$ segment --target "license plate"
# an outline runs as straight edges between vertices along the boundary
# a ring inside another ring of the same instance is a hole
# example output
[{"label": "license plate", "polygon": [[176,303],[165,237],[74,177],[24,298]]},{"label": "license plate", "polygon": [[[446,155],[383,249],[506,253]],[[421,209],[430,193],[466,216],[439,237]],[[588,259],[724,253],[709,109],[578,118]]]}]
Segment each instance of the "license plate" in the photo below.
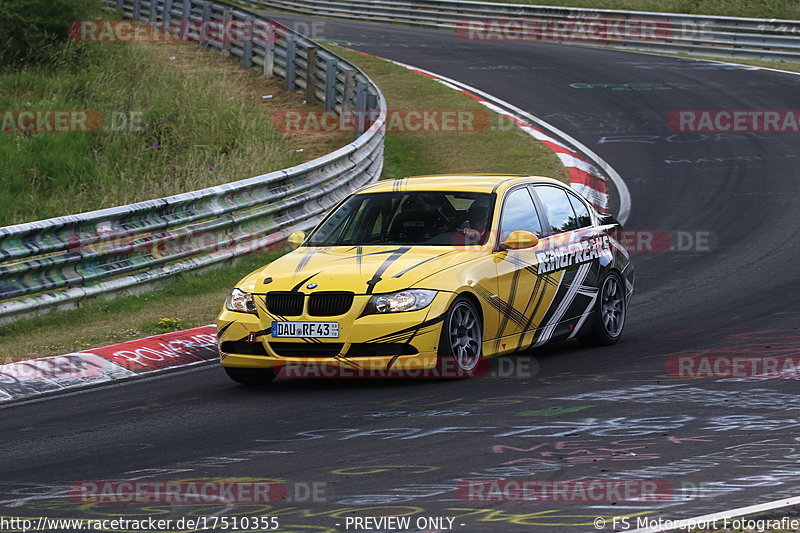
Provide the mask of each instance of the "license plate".
[{"label": "license plate", "polygon": [[271,333],[273,337],[292,338],[339,338],[339,322],[272,322],[272,326]]}]

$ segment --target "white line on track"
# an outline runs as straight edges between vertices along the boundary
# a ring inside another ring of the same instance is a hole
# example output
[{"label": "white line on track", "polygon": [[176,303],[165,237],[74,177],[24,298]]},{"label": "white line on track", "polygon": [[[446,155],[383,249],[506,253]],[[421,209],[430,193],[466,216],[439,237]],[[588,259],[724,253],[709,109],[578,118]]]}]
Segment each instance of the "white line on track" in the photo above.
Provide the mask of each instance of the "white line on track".
[{"label": "white line on track", "polygon": [[666,526],[631,530],[630,533],[659,533],[678,530],[687,528],[696,524],[711,523],[724,520],[767,511],[784,507],[800,504],[800,496],[790,498],[724,511],[688,519],[677,519],[670,521],[678,524],[683,523],[683,525],[674,527]]}]

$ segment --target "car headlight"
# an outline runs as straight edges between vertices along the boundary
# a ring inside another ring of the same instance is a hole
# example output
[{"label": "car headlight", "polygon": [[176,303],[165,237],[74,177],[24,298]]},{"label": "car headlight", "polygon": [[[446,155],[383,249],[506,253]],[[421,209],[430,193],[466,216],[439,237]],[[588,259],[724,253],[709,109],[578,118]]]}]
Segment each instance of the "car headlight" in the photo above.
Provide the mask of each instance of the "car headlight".
[{"label": "car headlight", "polygon": [[396,312],[416,311],[427,307],[433,300],[437,292],[436,290],[415,289],[411,289],[388,294],[373,295],[369,301],[364,314],[380,314]]},{"label": "car headlight", "polygon": [[253,299],[253,295],[242,291],[235,287],[231,292],[226,301],[226,308],[231,311],[256,314],[256,307]]}]

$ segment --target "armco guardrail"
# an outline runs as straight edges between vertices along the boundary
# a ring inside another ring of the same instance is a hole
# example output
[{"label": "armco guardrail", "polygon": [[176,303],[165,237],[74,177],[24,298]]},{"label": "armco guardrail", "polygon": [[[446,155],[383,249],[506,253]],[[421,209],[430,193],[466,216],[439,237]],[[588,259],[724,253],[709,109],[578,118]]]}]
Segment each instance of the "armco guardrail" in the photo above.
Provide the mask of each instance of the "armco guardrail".
[{"label": "armco guardrail", "polygon": [[245,4],[255,7],[267,7],[291,12],[341,18],[391,22],[430,27],[452,28],[466,39],[481,40],[508,39],[610,46],[651,51],[686,53],[725,58],[760,59],[800,62],[800,20],[761,19],[579,8],[452,0],[242,0]]},{"label": "armco guardrail", "polygon": [[[386,113],[385,99],[377,86],[357,67],[302,36],[246,10],[222,3],[193,0],[105,0],[111,9],[121,10],[127,17],[149,21],[188,33],[202,45],[241,58],[244,66],[262,69],[267,77],[275,73],[284,78],[286,89],[305,89],[308,99],[317,98],[330,110],[370,111],[353,115],[375,118],[371,125],[358,118],[356,141],[326,156],[295,167],[189,193],[124,206],[0,228],[0,321],[74,305],[87,296],[126,292],[177,273],[213,265],[248,252],[264,250],[283,241],[291,231],[311,229],[322,214],[354,189],[378,178],[382,169]],[[252,27],[256,37],[244,42],[208,39],[202,23],[213,25],[242,22]]]}]

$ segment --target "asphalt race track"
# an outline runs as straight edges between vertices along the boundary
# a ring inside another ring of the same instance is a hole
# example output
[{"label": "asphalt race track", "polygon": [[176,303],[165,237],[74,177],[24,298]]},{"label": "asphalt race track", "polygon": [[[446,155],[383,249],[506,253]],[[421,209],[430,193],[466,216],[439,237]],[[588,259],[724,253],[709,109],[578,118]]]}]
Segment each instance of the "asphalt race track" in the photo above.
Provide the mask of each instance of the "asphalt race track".
[{"label": "asphalt race track", "polygon": [[[799,146],[797,133],[676,133],[667,128],[667,117],[675,110],[800,110],[800,76],[661,56],[541,43],[480,43],[461,40],[452,32],[326,21],[323,38],[457,79],[505,100],[559,127],[599,154],[621,174],[630,189],[633,206],[627,229],[672,239],[661,251],[633,253],[638,281],[622,342],[610,348],[590,349],[570,343],[495,361],[496,375],[468,381],[281,380],[260,391],[235,386],[216,365],[95,391],[2,408],[3,452],[0,456],[0,516],[67,518],[226,516],[277,516],[283,531],[356,531],[346,517],[401,515],[420,517],[453,517],[452,530],[467,532],[593,531],[598,516],[606,520],[603,531],[615,530],[613,517],[631,517],[629,526],[618,518],[616,530],[635,529],[637,516],[650,520],[686,518],[800,495],[800,401],[797,375],[726,378],[718,373],[695,380],[675,373],[676,356],[797,356],[800,352]],[[226,505],[86,503],[67,496],[72,484],[93,480],[179,480],[196,479],[283,479],[292,502]],[[544,501],[479,501],[458,490],[460,480],[653,481],[659,490],[649,498],[551,497]],[[305,492],[314,482],[320,490],[314,497]]]}]

